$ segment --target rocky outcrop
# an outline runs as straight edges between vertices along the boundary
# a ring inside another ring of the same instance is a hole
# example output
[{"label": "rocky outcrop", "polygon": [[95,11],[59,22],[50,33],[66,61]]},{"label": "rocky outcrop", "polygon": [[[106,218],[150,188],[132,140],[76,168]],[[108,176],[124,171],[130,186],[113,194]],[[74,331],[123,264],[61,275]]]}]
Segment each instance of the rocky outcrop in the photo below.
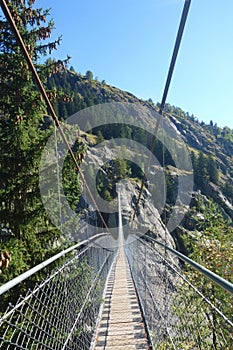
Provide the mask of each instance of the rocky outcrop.
[{"label": "rocky outcrop", "polygon": [[[197,185],[194,184],[193,195],[195,197],[199,190],[201,195],[206,196],[216,202],[225,214],[225,216],[233,221],[233,207],[231,201],[232,197],[224,195],[224,188],[225,184],[233,185],[233,144],[232,140],[233,136],[227,128],[219,128],[211,122],[210,125],[198,121],[196,117],[192,116],[173,106],[166,105],[164,116],[165,116],[164,126],[168,117],[171,128],[171,135],[175,134],[179,137],[173,137],[169,151],[171,153],[174,148],[179,149],[180,140],[186,144],[189,151],[197,157],[200,151],[206,156],[212,156],[216,163],[220,175],[220,179],[218,185],[211,183],[207,179]],[[195,220],[189,220],[189,225],[184,220],[178,228],[173,232],[167,232],[163,223],[168,220],[172,212],[180,216],[184,215],[188,208],[180,196],[185,194],[185,187],[180,194],[179,184],[181,178],[188,175],[176,166],[178,165],[168,161],[166,169],[163,169],[166,175],[166,181],[170,183],[170,191],[166,199],[166,204],[165,209],[161,212],[156,208],[151,198],[151,193],[146,189],[143,193],[142,199],[137,214],[141,221],[138,224],[143,232],[146,229],[159,239],[164,240],[164,236],[169,237],[169,244],[172,246],[176,245],[181,251],[185,250],[182,240],[182,230],[184,229],[186,233],[195,231]],[[154,112],[158,112],[158,107],[151,100],[143,101],[132,94],[97,80],[90,80],[77,73],[68,71],[62,74],[67,74],[67,81],[71,82],[71,90],[75,87],[75,92],[83,103],[80,107],[111,102],[123,102],[122,107],[122,111],[123,115],[127,115],[124,110],[124,103],[134,103],[138,107],[133,109],[129,116],[138,121],[141,129],[149,118],[141,106],[145,106]],[[90,168],[101,169],[104,175],[104,187],[109,185],[108,174],[109,168],[104,166],[117,155],[112,150],[106,146],[101,150],[95,151],[95,146],[91,151],[92,156],[85,160]],[[121,189],[124,194],[123,203],[123,221],[127,223],[134,208],[139,189],[137,181],[128,180]],[[88,206],[83,198],[80,207],[83,216],[88,217],[90,222],[98,221],[99,218],[94,207]],[[102,214],[111,228],[117,225],[117,219],[115,214],[117,211],[117,205],[116,200],[106,206],[112,205],[116,212]],[[190,207],[195,206],[195,199],[191,199]],[[123,121],[130,124],[131,120],[128,116]],[[155,125],[152,119],[151,129],[153,132]],[[182,153],[177,152],[177,157],[182,159]],[[107,120],[105,121],[110,124],[116,122]],[[104,204],[102,210],[104,213]]]},{"label": "rocky outcrop", "polygon": [[229,218],[233,221],[233,206],[230,202],[222,192],[218,186],[210,182],[205,186],[204,191],[203,191],[205,195],[211,198],[221,206],[221,207]]}]

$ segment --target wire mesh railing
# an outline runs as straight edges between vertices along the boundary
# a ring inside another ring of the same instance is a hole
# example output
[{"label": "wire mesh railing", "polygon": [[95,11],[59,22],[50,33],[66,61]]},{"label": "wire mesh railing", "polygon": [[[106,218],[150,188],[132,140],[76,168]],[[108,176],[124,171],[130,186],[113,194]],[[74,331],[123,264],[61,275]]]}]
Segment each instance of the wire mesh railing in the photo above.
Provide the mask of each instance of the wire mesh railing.
[{"label": "wire mesh railing", "polygon": [[[21,296],[14,305],[10,304],[5,312],[0,316],[0,349],[4,350],[23,349],[27,350],[42,349],[60,350],[77,349],[89,349],[95,329],[105,283],[107,277],[116,254],[116,250],[106,248],[106,243],[104,248],[92,241],[90,244],[84,245],[81,243],[73,250],[63,258],[56,268],[52,269],[48,275],[38,284]],[[106,239],[110,247],[112,238],[106,235]]]},{"label": "wire mesh railing", "polygon": [[[186,264],[177,257],[175,253],[159,246],[148,237],[141,238],[129,237],[125,249],[144,316],[146,325],[154,348],[159,350],[182,349],[201,349],[205,350],[212,349],[218,350],[222,349],[231,350],[233,342],[233,295],[221,287],[214,281],[207,277],[190,265]],[[233,286],[226,281],[227,289]]]}]

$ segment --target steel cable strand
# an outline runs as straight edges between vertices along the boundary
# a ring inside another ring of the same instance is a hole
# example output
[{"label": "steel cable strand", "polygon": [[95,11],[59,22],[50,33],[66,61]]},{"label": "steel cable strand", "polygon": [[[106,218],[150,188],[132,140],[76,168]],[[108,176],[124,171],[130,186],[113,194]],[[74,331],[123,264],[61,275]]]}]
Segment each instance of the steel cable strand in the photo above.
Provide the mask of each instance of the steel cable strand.
[{"label": "steel cable strand", "polygon": [[[194,289],[196,293],[202,297],[207,303],[213,307],[226,322],[232,327],[233,327],[233,322],[227,318],[225,316],[221,311],[220,309],[219,309],[215,306],[213,304],[208,298],[204,296],[204,294],[195,287],[195,285],[190,282],[185,275],[181,273],[178,269],[176,265],[174,265],[174,262],[170,262],[167,260],[166,259],[166,263],[171,270],[180,277]],[[181,259],[183,258],[187,258],[187,260],[191,260],[184,256],[180,253],[171,248],[167,247],[167,251],[168,250],[175,254],[176,252]],[[159,256],[164,260],[164,254],[163,256],[153,244],[151,247],[151,248],[154,252],[155,250]],[[158,242],[149,236],[146,236],[149,240],[160,245],[164,245],[162,243]],[[148,244],[148,243],[144,241],[140,238],[141,242],[143,242],[143,244]]]},{"label": "steel cable strand", "polygon": [[[71,286],[71,290],[66,290],[67,298],[63,299],[64,292],[62,287],[63,279],[68,280],[67,279],[76,269],[77,263],[76,263],[78,255],[79,260],[84,261],[86,255],[90,253],[88,247],[78,252],[77,255],[67,262],[53,274],[53,278],[50,276],[43,282],[41,286],[36,286],[34,291],[28,291],[26,298],[21,297],[18,304],[7,314],[11,319],[16,311],[18,315],[18,321],[13,323],[7,319],[5,313],[5,321],[14,331],[19,335],[16,342],[14,334],[9,343],[10,344],[19,342],[23,343],[25,339],[34,339],[37,344],[46,343],[46,348],[50,344],[54,350],[60,341],[61,345],[62,338],[55,338],[61,334],[65,334],[69,328],[65,321],[63,328],[62,321],[68,318],[66,316],[60,319],[59,314],[53,314],[57,311],[55,307],[50,318],[48,320],[46,317],[47,304],[51,305],[49,311],[52,311],[54,302],[53,298],[59,297],[58,303],[62,303],[63,307],[70,309],[69,305],[66,304],[71,298],[76,305],[77,297],[73,299],[72,295],[70,293],[74,287],[77,291],[77,286],[70,280],[68,285]],[[107,249],[102,249],[99,261],[99,266],[106,256],[110,256],[111,258],[105,265],[102,274],[97,273],[98,279],[97,288],[93,291],[92,296],[100,299],[102,287],[102,281],[105,280],[110,265],[110,261],[115,254],[116,253]],[[92,302],[93,306],[93,310],[89,312],[87,322],[83,319],[81,323],[85,324],[90,324],[91,329],[93,328],[95,317],[100,304]],[[39,322],[34,330],[27,332],[29,322],[32,326],[38,320],[38,316],[40,318]],[[92,247],[90,254],[92,256],[94,250],[99,256],[99,248]],[[20,319],[25,316],[24,323],[27,326],[22,328],[20,324]],[[87,333],[84,337],[86,342],[91,340],[91,334]],[[7,330],[2,340],[6,339],[8,331]],[[94,263],[92,258],[92,269]],[[33,316],[34,311],[37,316]],[[23,348],[24,344],[19,344]],[[53,323],[48,324],[51,320]],[[22,330],[21,334],[17,333]],[[62,274],[62,279],[59,278]],[[86,301],[84,297],[83,302]],[[56,289],[53,288],[57,285]]]},{"label": "steel cable strand", "polygon": [[[166,326],[166,321],[164,316],[160,309],[159,305],[156,300],[147,280],[142,267],[146,263],[140,259],[141,253],[140,244],[142,248],[146,246],[142,243],[140,239],[138,239],[136,244],[133,242],[129,244],[130,249],[128,249],[130,253],[127,255],[132,273],[133,276],[137,275],[137,279],[134,278],[136,287],[143,313],[145,317],[145,320],[152,346],[154,346],[155,337],[157,337],[161,330],[161,325],[158,323],[160,318],[165,328]],[[154,313],[150,309],[148,305],[148,313],[145,312],[145,305],[148,301],[143,298],[142,291],[146,287],[148,298],[149,296],[153,306]],[[168,332],[170,339],[171,343],[173,343],[170,333]],[[155,314],[158,314],[159,318],[155,319]],[[132,266],[132,260],[136,262]],[[137,256],[137,259],[133,258]],[[149,310],[150,312],[150,318],[149,315]]]},{"label": "steel cable strand", "polygon": [[[202,337],[200,331],[199,333],[199,329],[195,329],[200,326],[206,328],[207,323],[205,311],[206,307],[200,306],[206,303],[220,315],[218,316],[226,321],[230,328],[230,321],[222,314],[220,310],[216,310],[215,306],[202,294],[195,287],[195,286],[188,281],[183,274],[177,270],[177,266],[175,266],[167,261],[168,267],[170,264],[170,268],[184,281],[184,286],[187,284],[192,290],[194,289],[196,294],[200,296],[199,309],[197,305],[196,305],[195,309],[191,308],[193,312],[197,315],[199,315],[197,319],[194,318],[195,324],[197,326],[188,327],[190,328],[189,332],[187,327],[190,322],[190,315],[191,314],[187,315],[187,311],[184,315],[185,317],[188,316],[186,319],[179,313],[180,321],[181,321],[180,326],[184,326],[186,330],[183,334],[187,340],[187,334],[194,337],[192,338],[197,340],[194,341],[198,344],[198,333],[199,335],[199,339],[206,342],[208,341],[208,334],[204,337]],[[222,333],[220,325],[217,319],[217,323],[220,328],[219,333],[219,344],[224,343],[226,348],[226,341]],[[187,306],[181,306],[184,311],[187,310]],[[188,299],[188,304],[192,303],[192,299]],[[187,294],[185,294],[184,302],[187,300]],[[179,334],[179,337],[182,341],[182,334],[183,333]],[[148,244],[141,239],[142,244]],[[131,255],[135,253],[131,249]],[[165,259],[163,255],[159,253],[163,259]],[[177,306],[180,310],[178,302]],[[137,250],[137,256],[139,253]],[[185,291],[187,288],[185,286]],[[202,317],[198,320],[200,316]],[[228,334],[229,332],[231,330],[228,330]],[[139,264],[142,265],[142,263]]]},{"label": "steel cable strand", "polygon": [[99,277],[99,275],[103,269],[109,257],[109,255],[108,255],[100,268],[99,273],[98,273],[93,281],[91,286],[87,294],[83,305],[79,312],[71,330],[70,329],[70,333],[67,338],[63,346],[62,350],[65,350],[66,346],[69,342],[70,338],[71,340],[72,335],[76,328],[77,324],[78,321],[83,311],[85,306],[89,299],[89,297],[93,289],[96,285],[96,283]]},{"label": "steel cable strand", "polygon": [[159,116],[157,120],[151,144],[149,158],[147,164],[145,168],[143,179],[142,179],[138,197],[135,206],[133,213],[130,219],[131,223],[134,221],[138,208],[142,194],[145,184],[146,178],[146,174],[150,166],[152,157],[155,147],[159,128],[163,115],[163,113],[168,93],[172,78],[175,66],[181,43],[185,26],[187,19],[191,3],[191,0],[185,0],[184,8],[182,13],[179,27],[173,52],[169,68],[166,82],[159,111]]},{"label": "steel cable strand", "polygon": [[[189,288],[195,292],[196,296],[198,295],[200,298],[200,305],[204,303],[208,305],[209,305],[210,309],[215,311],[219,316],[219,317],[216,322],[219,326],[219,328],[218,333],[219,331],[222,335],[222,332],[221,326],[219,322],[220,319],[224,320],[225,324],[225,330],[227,326],[228,328],[228,335],[231,340],[233,340],[231,335],[230,333],[230,329],[232,329],[233,325],[231,321],[207,298],[192,284],[182,273],[177,270],[177,266],[175,266],[167,261],[168,266],[184,281],[184,287],[185,285]],[[202,323],[203,321],[207,325],[205,318],[207,315],[205,309],[207,308],[200,307],[200,310],[196,305],[196,314],[197,312],[200,318],[201,313],[201,309],[203,314],[202,319]],[[220,344],[223,341],[226,345],[226,340],[224,335],[223,334],[219,340]],[[189,306],[187,306],[183,308],[184,313],[187,308]],[[182,322],[183,318],[182,315],[180,314],[181,320]],[[163,255],[161,253],[157,253],[160,254],[163,259],[164,259]],[[211,320],[207,322],[211,322],[212,326],[210,327],[214,326]],[[191,301],[191,300],[187,301],[190,305]],[[189,317],[186,322],[190,322]],[[148,244],[142,241],[144,240],[140,240],[144,243],[142,244]],[[199,330],[195,328],[195,332]],[[179,306],[179,302],[177,307],[180,309]],[[197,318],[197,320],[197,325],[199,322]],[[187,298],[187,292],[185,295],[186,295]],[[193,294],[193,298],[195,297]],[[206,326],[202,325],[206,328]],[[186,315],[185,313],[184,316]]]}]

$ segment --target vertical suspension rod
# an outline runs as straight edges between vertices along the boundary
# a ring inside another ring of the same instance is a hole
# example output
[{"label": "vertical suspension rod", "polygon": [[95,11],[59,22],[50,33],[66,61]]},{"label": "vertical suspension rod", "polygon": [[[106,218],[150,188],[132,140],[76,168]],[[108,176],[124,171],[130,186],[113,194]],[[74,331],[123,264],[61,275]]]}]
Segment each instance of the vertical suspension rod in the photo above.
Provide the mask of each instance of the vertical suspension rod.
[{"label": "vertical suspension rod", "polygon": [[152,140],[151,145],[150,154],[148,162],[141,184],[137,201],[135,207],[134,212],[132,217],[132,221],[134,221],[139,204],[146,179],[146,173],[149,168],[151,162],[152,156],[154,150],[158,132],[159,126],[161,122],[164,109],[168,93],[172,78],[177,58],[182,38],[191,3],[191,0],[185,0],[185,2],[178,31],[174,48],[173,53],[170,64],[166,82],[161,102],[159,112],[159,116],[157,120]]},{"label": "vertical suspension rod", "polygon": [[160,115],[162,115],[165,105],[169,89],[173,74],[178,54],[183,34],[185,25],[187,20],[189,9],[191,4],[191,0],[185,0],[185,2],[182,14],[178,32],[172,57],[167,77],[165,88],[163,94],[159,112]]},{"label": "vertical suspension rod", "polygon": [[19,32],[11,13],[5,0],[0,0],[0,5],[5,16],[13,32],[20,47],[28,65],[30,70],[37,85],[43,97],[48,109],[49,110],[62,138],[74,163],[76,168],[76,171],[79,172],[81,178],[83,182],[86,186],[91,199],[96,208],[97,211],[107,231],[109,231],[106,223],[91,192],[89,187],[87,184],[83,174],[81,172],[75,156],[64,133],[57,116],[51,103],[48,97],[45,89],[41,81],[37,72],[30,56],[27,50],[23,40]]}]

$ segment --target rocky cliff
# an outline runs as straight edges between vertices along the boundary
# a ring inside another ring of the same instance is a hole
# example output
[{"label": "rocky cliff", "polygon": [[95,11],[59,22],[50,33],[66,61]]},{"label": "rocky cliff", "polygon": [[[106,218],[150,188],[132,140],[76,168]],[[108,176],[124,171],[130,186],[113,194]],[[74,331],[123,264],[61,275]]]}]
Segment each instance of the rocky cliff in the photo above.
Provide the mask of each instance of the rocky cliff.
[{"label": "rocky cliff", "polygon": [[[210,198],[218,205],[224,216],[232,221],[233,217],[233,208],[232,204],[233,196],[233,132],[229,127],[221,128],[212,122],[205,124],[192,115],[186,113],[181,109],[167,104],[165,110],[163,118],[167,120],[170,126],[179,137],[178,141],[174,140],[175,148],[179,150],[179,144],[183,142],[187,147],[192,163],[192,168],[194,177],[193,186],[190,196],[190,203],[183,201],[184,196],[180,196],[179,189],[181,179],[189,176],[187,169],[177,166],[177,162],[172,159],[172,152],[167,144],[162,160],[161,151],[163,149],[161,136],[160,141],[157,145],[158,150],[154,152],[159,164],[165,174],[167,195],[163,210],[159,210],[151,200],[153,196],[148,186],[145,186],[139,210],[143,213],[140,217],[141,227],[146,226],[148,231],[153,232],[162,240],[167,239],[170,245],[176,244],[179,250],[186,251],[180,234],[186,232],[191,233],[196,230],[195,224],[190,225],[190,218],[189,211],[194,212],[197,205],[198,197],[202,197],[204,201]],[[127,92],[122,91],[103,82],[91,79],[74,72],[67,71],[50,78],[49,89],[62,90],[73,97],[67,102],[63,104],[63,110],[54,102],[59,115],[60,111],[67,116],[87,107],[110,102],[131,103],[138,106],[138,110],[145,108],[157,114],[159,105],[150,101],[144,101]],[[112,158],[117,158],[107,146],[101,151],[102,155],[95,153],[95,147],[88,145],[88,151],[90,158],[87,162],[92,169],[98,169],[105,179],[99,185],[99,194],[106,196],[110,194],[109,203],[114,196],[112,186],[123,178],[127,178],[122,191],[123,218],[127,223],[134,207],[134,200],[138,195],[141,181],[138,177],[138,171],[134,171],[131,164],[129,173],[113,182],[112,177],[115,170]],[[132,120],[129,118],[127,126],[118,137],[128,137],[134,141],[140,142],[149,149],[151,138],[146,134],[140,135],[139,127],[131,128]],[[116,126],[110,130],[108,124],[105,119],[105,128],[90,129],[89,131],[102,141],[116,137],[108,134],[120,128]],[[180,224],[167,235],[165,227],[171,215],[184,217]],[[144,126],[147,114],[136,111],[133,116]],[[107,222],[114,221],[111,214],[104,213]],[[143,168],[149,157],[145,156],[145,161],[141,162]],[[177,153],[175,157],[182,158],[182,152]],[[131,163],[134,155],[131,151]],[[151,124],[151,132],[155,128]],[[151,175],[156,172],[154,167]],[[104,192],[105,186],[108,193]],[[60,118],[65,117],[61,113]],[[143,138],[147,140],[142,142]]]}]

